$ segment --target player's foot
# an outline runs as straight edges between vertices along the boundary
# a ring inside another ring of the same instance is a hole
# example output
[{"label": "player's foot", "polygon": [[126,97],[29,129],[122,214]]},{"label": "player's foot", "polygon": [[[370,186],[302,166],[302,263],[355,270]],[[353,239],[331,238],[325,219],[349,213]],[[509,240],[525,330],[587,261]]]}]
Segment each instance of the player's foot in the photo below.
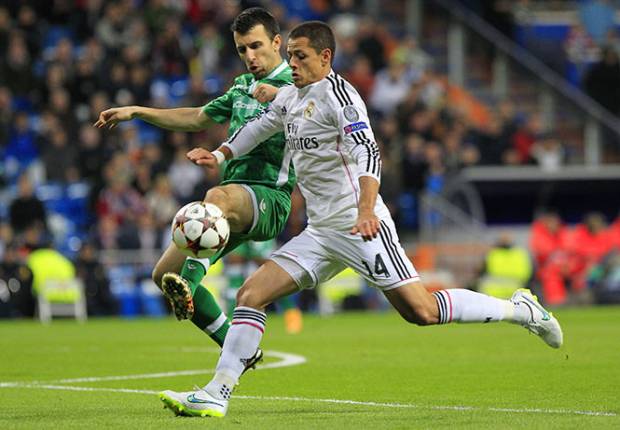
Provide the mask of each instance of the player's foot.
[{"label": "player's foot", "polygon": [[162,277],[162,289],[164,294],[168,299],[174,311],[177,320],[192,319],[194,312],[194,307],[192,293],[188,281],[183,278],[178,274],[174,273],[165,273]]},{"label": "player's foot", "polygon": [[537,297],[532,294],[528,289],[518,289],[512,296],[510,300],[515,304],[524,305],[529,308],[531,315],[530,320],[523,325],[531,332],[539,336],[550,346],[554,348],[559,348],[563,342],[563,333],[560,325],[556,318],[539,303]]},{"label": "player's foot", "polygon": [[303,321],[302,312],[297,308],[287,309],[284,313],[284,317],[285,329],[287,333],[292,334],[297,334],[301,332],[303,325]]},{"label": "player's foot", "polygon": [[247,371],[251,369],[255,369],[257,364],[263,361],[263,351],[259,348],[258,347],[254,355],[250,358],[246,360],[245,367],[242,373],[242,375]]},{"label": "player's foot", "polygon": [[[224,417],[227,411],[228,404],[228,400],[215,397],[203,389],[197,389],[196,391],[186,392],[178,392],[167,390],[159,393],[160,400],[164,403],[165,407],[173,411],[177,415],[196,417]],[[229,398],[230,393],[226,394]]]}]

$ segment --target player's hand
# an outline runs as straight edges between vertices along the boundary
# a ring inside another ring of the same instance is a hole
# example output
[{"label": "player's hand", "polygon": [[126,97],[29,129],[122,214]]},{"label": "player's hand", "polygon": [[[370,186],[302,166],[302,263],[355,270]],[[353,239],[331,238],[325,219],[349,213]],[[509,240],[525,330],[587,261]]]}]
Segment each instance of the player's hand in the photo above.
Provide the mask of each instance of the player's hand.
[{"label": "player's hand", "polygon": [[255,99],[261,103],[271,102],[276,96],[278,91],[278,88],[269,84],[261,83],[256,88],[252,95]]},{"label": "player's hand", "polygon": [[114,128],[119,122],[126,121],[133,119],[135,112],[135,107],[131,106],[127,106],[125,107],[121,107],[108,109],[100,113],[98,119],[94,124],[94,127],[100,128],[104,128],[106,127],[110,129]]},{"label": "player's hand", "polygon": [[216,168],[218,165],[217,159],[215,157],[211,152],[203,148],[198,147],[191,150],[186,154],[187,158],[195,164],[209,168]]},{"label": "player's hand", "polygon": [[369,241],[377,237],[380,226],[379,220],[377,216],[372,212],[360,212],[357,219],[356,224],[350,231],[351,236],[360,233],[364,241]]}]

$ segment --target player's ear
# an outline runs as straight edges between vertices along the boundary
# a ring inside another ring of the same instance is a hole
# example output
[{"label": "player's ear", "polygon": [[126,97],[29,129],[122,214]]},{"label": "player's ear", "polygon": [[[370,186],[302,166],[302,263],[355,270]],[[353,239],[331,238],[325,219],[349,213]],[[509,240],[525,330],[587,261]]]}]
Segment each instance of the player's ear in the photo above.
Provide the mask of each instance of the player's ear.
[{"label": "player's ear", "polygon": [[282,43],[282,38],[280,34],[276,34],[273,39],[272,42],[272,47],[275,49],[273,50],[279,51]]},{"label": "player's ear", "polygon": [[320,55],[321,59],[321,65],[324,67],[331,64],[332,54],[331,50],[327,48],[326,48],[322,50]]}]

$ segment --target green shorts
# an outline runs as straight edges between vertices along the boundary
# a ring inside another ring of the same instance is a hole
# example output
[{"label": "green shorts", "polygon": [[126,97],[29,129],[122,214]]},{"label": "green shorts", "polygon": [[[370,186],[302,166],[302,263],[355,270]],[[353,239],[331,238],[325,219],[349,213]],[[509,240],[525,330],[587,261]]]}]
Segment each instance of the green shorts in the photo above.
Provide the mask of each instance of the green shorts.
[{"label": "green shorts", "polygon": [[291,210],[291,198],[288,192],[261,185],[253,184],[239,184],[243,187],[250,193],[253,202],[254,210],[254,222],[248,233],[231,233],[227,244],[224,249],[210,259],[212,264],[232,251],[241,244],[248,241],[255,241],[259,242],[274,239],[284,229]]}]

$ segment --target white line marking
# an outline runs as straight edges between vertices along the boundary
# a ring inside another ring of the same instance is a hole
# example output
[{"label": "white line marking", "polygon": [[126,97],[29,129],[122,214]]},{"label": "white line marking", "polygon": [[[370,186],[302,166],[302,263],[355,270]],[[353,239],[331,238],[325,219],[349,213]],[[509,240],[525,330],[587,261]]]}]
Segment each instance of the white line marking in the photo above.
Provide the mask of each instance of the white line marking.
[{"label": "white line marking", "polygon": [[[91,382],[129,380],[162,378],[178,376],[188,376],[210,374],[214,373],[214,369],[199,369],[195,370],[191,370],[164,372],[142,374],[92,377],[70,378],[48,381],[29,381],[28,384],[59,384]],[[305,357],[299,355],[277,351],[264,351],[265,357],[274,357],[281,360],[271,363],[261,364],[256,367],[256,370],[270,369],[284,367],[299,365],[307,361]],[[0,383],[0,388],[7,386],[22,385],[22,383],[8,382]],[[215,349],[212,351],[220,351]]]},{"label": "white line marking", "polygon": [[[585,411],[560,409],[498,408],[494,407],[454,406],[422,405],[398,403],[366,402],[362,401],[335,399],[324,399],[297,397],[269,396],[236,396],[232,396],[237,399],[269,401],[286,401],[339,404],[346,405],[378,407],[393,408],[439,410],[458,411],[479,411],[517,413],[576,415],[616,417],[617,413],[600,411]],[[60,390],[90,392],[116,392],[155,395],[159,391],[134,389],[114,388],[104,388],[35,384],[16,384],[11,387],[18,388],[26,388]]]}]

